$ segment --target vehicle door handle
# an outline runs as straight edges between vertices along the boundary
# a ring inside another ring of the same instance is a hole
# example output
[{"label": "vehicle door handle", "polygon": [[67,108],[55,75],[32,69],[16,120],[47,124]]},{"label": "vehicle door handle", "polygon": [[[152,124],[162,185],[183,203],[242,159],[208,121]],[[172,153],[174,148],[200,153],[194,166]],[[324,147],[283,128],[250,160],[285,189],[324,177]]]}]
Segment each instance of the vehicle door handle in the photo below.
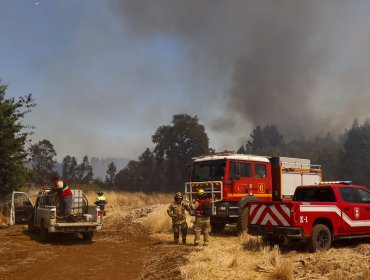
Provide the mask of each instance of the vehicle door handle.
[{"label": "vehicle door handle", "polygon": [[368,206],[367,208],[364,209],[367,211],[369,211],[370,209]]},{"label": "vehicle door handle", "polygon": [[345,207],[344,210],[347,211],[350,209],[347,207]]}]

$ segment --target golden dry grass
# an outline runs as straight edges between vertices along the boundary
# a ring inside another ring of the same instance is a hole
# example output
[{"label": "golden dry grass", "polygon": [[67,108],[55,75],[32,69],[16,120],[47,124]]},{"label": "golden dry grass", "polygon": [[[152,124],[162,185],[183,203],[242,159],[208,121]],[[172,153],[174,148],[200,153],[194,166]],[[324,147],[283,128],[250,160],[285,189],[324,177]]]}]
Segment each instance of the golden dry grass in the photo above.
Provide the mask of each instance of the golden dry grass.
[{"label": "golden dry grass", "polygon": [[[157,204],[166,203],[173,197],[167,194],[147,194],[140,192],[123,192],[109,191],[105,191],[104,194],[108,202],[108,205],[114,207],[118,206],[121,207],[123,206],[128,207],[138,207],[149,206]],[[95,192],[87,192],[85,194],[90,204],[94,202],[97,196]]]},{"label": "golden dry grass", "polygon": [[[257,280],[262,279],[279,280],[298,280],[319,279],[334,280],[349,279],[370,280],[370,243],[345,243],[336,245],[328,251],[319,253],[309,253],[302,248],[303,244],[294,245],[286,247],[281,251],[279,247],[266,247],[260,238],[244,234],[238,237],[234,228],[228,227],[224,233],[216,236],[211,236],[209,246],[203,246],[197,247],[187,256],[188,262],[180,268],[182,278],[187,280],[230,279]],[[144,220],[144,224],[153,230],[153,237],[160,241],[167,242],[172,240],[171,223],[166,211],[168,204],[159,206]],[[188,226],[193,226],[189,218]],[[189,242],[193,238],[190,231]]]},{"label": "golden dry grass", "polygon": [[168,205],[166,204],[161,204],[163,205],[158,205],[152,213],[148,215],[143,224],[153,233],[159,234],[164,233],[170,234],[172,231],[172,225],[171,218],[168,216],[167,211]]}]

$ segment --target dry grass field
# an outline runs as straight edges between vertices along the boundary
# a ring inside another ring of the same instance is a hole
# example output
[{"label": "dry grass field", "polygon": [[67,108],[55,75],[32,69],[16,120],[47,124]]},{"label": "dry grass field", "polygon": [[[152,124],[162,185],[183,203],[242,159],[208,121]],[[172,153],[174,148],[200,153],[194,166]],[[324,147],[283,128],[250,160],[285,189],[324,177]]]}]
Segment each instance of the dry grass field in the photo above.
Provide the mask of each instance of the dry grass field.
[{"label": "dry grass field", "polygon": [[[370,280],[370,245],[368,241],[340,242],[335,243],[333,248],[326,252],[318,253],[308,253],[301,243],[280,247],[265,247],[259,238],[245,234],[238,236],[234,227],[227,227],[224,233],[211,237],[209,246],[196,247],[186,256],[187,262],[180,267],[182,279],[190,280],[221,279],[241,279],[245,280],[252,279],[290,280],[295,279],[304,280],[308,279],[351,280]],[[163,205],[154,209],[143,222],[153,232],[153,238],[166,242],[172,239],[170,220],[166,212],[167,205]],[[188,241],[193,242],[191,229]],[[192,225],[191,218],[188,218],[188,226]]]},{"label": "dry grass field", "polygon": [[[209,246],[193,247],[192,217],[188,216],[189,233],[188,238],[189,245],[172,245],[172,237],[171,220],[165,211],[172,200],[172,195],[157,194],[149,195],[141,193],[122,193],[107,191],[105,195],[108,201],[103,230],[99,232],[95,238],[97,241],[90,246],[86,246],[78,241],[69,241],[83,253],[85,249],[91,255],[102,246],[111,248],[105,254],[117,254],[117,263],[109,263],[112,277],[119,272],[113,272],[117,269],[118,262],[126,260],[122,255],[126,251],[138,252],[136,256],[138,263],[144,263],[141,279],[172,279],[199,280],[233,279],[254,280],[262,279],[287,280],[296,279],[300,280],[317,279],[340,280],[370,280],[370,245],[368,240],[344,242],[335,242],[333,248],[325,252],[319,253],[308,253],[301,243],[272,248],[264,246],[259,238],[245,234],[238,236],[235,228],[230,226],[221,234],[211,236]],[[77,253],[69,251],[62,241],[55,241],[56,245],[44,245],[36,242],[22,233],[9,228],[3,231],[2,237],[7,239],[0,243],[0,255],[4,256],[3,261],[7,260],[6,264],[0,266],[0,274],[9,275],[18,269],[17,262],[30,266],[31,261],[37,261],[43,257],[31,253],[42,249],[45,254],[50,254],[54,250],[58,250],[70,258],[77,258]],[[91,204],[95,199],[95,192],[86,192],[87,198]],[[145,238],[145,247],[141,251],[136,249]],[[32,200],[37,196],[37,190],[29,192]],[[6,217],[0,217],[0,222],[6,223]],[[108,265],[99,268],[103,271]],[[59,270],[54,273],[62,275]],[[35,275],[41,272],[34,270]],[[130,253],[132,262],[133,253]]]}]

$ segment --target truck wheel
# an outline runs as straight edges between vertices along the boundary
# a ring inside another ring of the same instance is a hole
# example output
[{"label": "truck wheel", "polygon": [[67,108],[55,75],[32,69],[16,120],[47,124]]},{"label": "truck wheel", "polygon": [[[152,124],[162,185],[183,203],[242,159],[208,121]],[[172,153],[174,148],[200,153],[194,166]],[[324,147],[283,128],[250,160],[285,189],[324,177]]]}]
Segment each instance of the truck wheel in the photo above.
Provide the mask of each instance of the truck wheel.
[{"label": "truck wheel", "polygon": [[89,232],[83,232],[82,235],[84,240],[87,241],[91,241],[93,236],[93,232],[91,231]]},{"label": "truck wheel", "polygon": [[37,233],[38,229],[39,228],[37,228],[31,224],[28,224],[28,229],[29,233]]},{"label": "truck wheel", "polygon": [[41,221],[40,228],[40,238],[43,243],[47,242],[49,239],[49,233],[47,229],[46,227],[45,229],[44,223],[45,222]]},{"label": "truck wheel", "polygon": [[248,231],[247,224],[248,226],[249,209],[247,206],[244,208],[243,208],[242,212],[239,218],[238,217],[237,225],[237,229],[239,233],[243,232],[243,231],[247,232]]},{"label": "truck wheel", "polygon": [[329,229],[326,225],[322,224],[315,224],[312,229],[312,233],[308,241],[308,248],[310,252],[322,251],[327,250],[331,247],[332,238],[331,233]]},{"label": "truck wheel", "polygon": [[226,223],[222,222],[211,222],[211,232],[214,233],[219,233],[223,231],[226,225]]}]

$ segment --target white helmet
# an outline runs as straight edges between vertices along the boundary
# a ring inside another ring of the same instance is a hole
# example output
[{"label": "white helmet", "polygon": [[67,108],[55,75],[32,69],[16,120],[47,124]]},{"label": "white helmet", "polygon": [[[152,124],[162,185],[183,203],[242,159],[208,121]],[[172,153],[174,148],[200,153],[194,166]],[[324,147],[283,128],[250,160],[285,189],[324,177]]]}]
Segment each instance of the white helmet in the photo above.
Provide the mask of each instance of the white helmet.
[{"label": "white helmet", "polygon": [[62,180],[58,180],[55,185],[55,188],[58,189],[62,189],[64,185],[64,184]]}]

